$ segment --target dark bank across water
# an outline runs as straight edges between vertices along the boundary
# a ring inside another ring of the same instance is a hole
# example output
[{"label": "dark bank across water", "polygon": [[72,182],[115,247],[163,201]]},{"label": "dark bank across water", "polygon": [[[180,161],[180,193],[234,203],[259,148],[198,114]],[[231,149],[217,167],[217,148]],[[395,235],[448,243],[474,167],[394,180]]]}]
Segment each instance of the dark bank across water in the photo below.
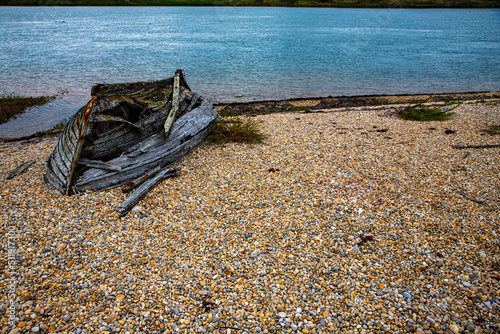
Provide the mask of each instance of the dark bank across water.
[{"label": "dark bank across water", "polygon": [[[330,97],[301,98],[281,100],[259,101],[236,103],[222,103],[214,104],[221,116],[236,116],[240,115],[253,116],[263,114],[267,114],[285,112],[317,112],[326,109],[362,107],[370,107],[395,104],[407,104],[418,103],[423,101],[432,102],[457,102],[471,100],[486,101],[494,99],[500,99],[500,92],[471,92],[467,93],[451,93],[429,94],[383,95],[351,96]],[[30,135],[10,136],[0,136],[0,141],[7,142],[40,138],[48,136],[57,136],[60,132],[60,128],[56,127],[45,131],[40,131]]]},{"label": "dark bank across water", "polygon": [[228,116],[262,114],[281,112],[292,112],[296,111],[309,112],[315,112],[319,110],[326,109],[387,105],[393,104],[416,103],[426,100],[430,102],[462,101],[467,100],[487,100],[500,98],[500,92],[471,92],[469,93],[446,93],[436,94],[382,95],[360,96],[349,96],[318,98],[306,98],[272,101],[251,102],[241,103],[216,104],[221,115]]}]

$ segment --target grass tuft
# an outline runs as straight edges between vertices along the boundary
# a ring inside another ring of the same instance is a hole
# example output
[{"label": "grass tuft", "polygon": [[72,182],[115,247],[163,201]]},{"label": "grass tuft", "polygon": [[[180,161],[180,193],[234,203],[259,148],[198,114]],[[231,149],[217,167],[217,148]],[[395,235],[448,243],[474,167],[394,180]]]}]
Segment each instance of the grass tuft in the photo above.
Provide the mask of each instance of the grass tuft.
[{"label": "grass tuft", "polygon": [[500,125],[492,125],[487,128],[488,129],[481,130],[484,132],[491,135],[500,135]]},{"label": "grass tuft", "polygon": [[464,103],[460,100],[456,100],[452,99],[453,100],[447,100],[443,103],[446,105],[451,105]]},{"label": "grass tuft", "polygon": [[53,96],[29,97],[23,96],[11,95],[0,95],[0,124],[5,123],[23,113],[29,108],[35,106],[39,106],[47,103],[51,101],[57,97]]},{"label": "grass tuft", "polygon": [[294,106],[296,107],[292,107],[288,110],[296,112],[300,111],[307,112],[309,111],[309,107],[303,106]]},{"label": "grass tuft", "polygon": [[263,142],[266,136],[262,133],[258,127],[258,122],[252,119],[247,119],[243,120],[237,117],[226,117],[228,118],[219,117],[214,124],[211,132],[207,139],[207,143],[219,145],[231,142],[244,143],[250,143],[250,144]]},{"label": "grass tuft", "polygon": [[68,121],[65,119],[63,120],[59,123],[54,126],[51,130],[52,131],[59,131],[63,129]]},{"label": "grass tuft", "polygon": [[424,108],[412,108],[404,111],[400,114],[403,119],[416,121],[445,121],[450,119],[453,113],[444,112],[438,109],[434,108],[422,107]]}]

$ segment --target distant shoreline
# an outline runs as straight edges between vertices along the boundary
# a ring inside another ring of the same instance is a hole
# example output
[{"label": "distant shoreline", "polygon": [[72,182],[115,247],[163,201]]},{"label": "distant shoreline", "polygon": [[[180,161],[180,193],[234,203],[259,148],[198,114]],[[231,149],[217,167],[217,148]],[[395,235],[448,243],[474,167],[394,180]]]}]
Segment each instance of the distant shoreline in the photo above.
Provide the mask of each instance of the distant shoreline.
[{"label": "distant shoreline", "polygon": [[214,1],[200,0],[72,0],[4,0],[0,2],[0,6],[7,6],[26,7],[30,6],[41,7],[71,7],[94,6],[111,6],[130,7],[153,6],[178,7],[277,7],[300,8],[362,8],[385,9],[459,9],[500,8],[500,2],[493,0],[483,0],[449,1],[443,0],[431,1],[404,0],[396,2],[389,0],[373,0],[369,1],[349,0],[340,2],[335,0],[269,0],[265,2],[262,0],[218,0]]},{"label": "distant shoreline", "polygon": [[[241,102],[213,103],[218,111],[229,116],[236,116],[241,115],[252,116],[282,112],[286,109],[291,110],[290,112],[319,113],[326,109],[346,108],[346,111],[351,108],[362,107],[372,108],[386,105],[409,104],[425,101],[432,103],[442,103],[448,101],[481,101],[496,100],[500,99],[500,91],[492,91],[490,92],[443,93],[427,94],[406,94],[384,95],[368,95],[316,97],[295,98],[291,99]],[[60,128],[35,133],[27,136],[15,137],[6,137],[0,136],[0,142],[13,142],[26,140],[43,137],[57,136],[61,132]]]}]

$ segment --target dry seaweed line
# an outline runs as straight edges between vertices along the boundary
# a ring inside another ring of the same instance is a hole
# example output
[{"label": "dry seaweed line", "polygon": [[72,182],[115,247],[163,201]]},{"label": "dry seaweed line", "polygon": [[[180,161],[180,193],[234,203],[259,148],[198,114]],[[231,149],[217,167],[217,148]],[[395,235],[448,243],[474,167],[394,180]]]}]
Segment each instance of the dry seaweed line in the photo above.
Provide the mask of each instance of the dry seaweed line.
[{"label": "dry seaweed line", "polygon": [[487,145],[463,145],[465,146],[457,145],[452,145],[452,148],[459,149],[470,149],[468,148],[474,149],[487,148],[491,148],[500,147],[500,144],[491,144]]}]

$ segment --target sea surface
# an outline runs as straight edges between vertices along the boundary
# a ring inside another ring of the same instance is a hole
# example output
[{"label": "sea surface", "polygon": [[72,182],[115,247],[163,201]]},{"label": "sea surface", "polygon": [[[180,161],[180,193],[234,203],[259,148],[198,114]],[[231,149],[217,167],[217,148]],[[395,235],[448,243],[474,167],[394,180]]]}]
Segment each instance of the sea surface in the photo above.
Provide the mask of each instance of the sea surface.
[{"label": "sea surface", "polygon": [[492,91],[500,91],[500,9],[364,9],[205,7],[0,7],[0,94],[45,95],[57,94],[62,96],[46,106],[32,110],[15,120],[0,126],[0,136],[17,137],[48,129],[77,111],[89,99],[91,86],[97,83],[114,83],[158,79],[172,76],[176,69],[184,69],[188,83],[193,90],[218,102],[243,101],[350,95]]}]

